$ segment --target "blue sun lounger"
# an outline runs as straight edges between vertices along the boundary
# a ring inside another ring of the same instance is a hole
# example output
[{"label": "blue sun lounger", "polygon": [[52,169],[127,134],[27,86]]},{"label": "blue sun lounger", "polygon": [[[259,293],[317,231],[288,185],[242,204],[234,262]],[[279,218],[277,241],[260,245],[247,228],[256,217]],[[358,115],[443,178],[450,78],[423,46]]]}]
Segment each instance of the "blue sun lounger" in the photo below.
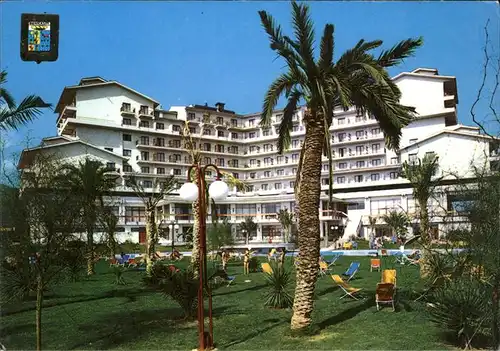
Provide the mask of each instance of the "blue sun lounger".
[{"label": "blue sun lounger", "polygon": [[355,275],[359,269],[360,265],[360,263],[358,262],[352,262],[346,272],[342,273],[343,276],[347,277],[347,281],[350,281]]}]

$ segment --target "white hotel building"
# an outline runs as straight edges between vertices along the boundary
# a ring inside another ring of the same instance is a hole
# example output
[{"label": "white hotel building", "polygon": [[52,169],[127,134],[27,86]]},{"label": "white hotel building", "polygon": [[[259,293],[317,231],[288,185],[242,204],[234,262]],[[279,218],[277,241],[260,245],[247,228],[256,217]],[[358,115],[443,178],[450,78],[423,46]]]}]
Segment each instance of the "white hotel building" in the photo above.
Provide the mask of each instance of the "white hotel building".
[{"label": "white hotel building", "polygon": [[[162,109],[159,102],[116,81],[108,81],[100,77],[82,78],[78,85],[65,87],[57,104],[57,136],[45,138],[39,147],[24,150],[19,163],[20,168],[28,168],[31,156],[38,152],[51,152],[64,159],[76,161],[88,156],[98,159],[122,175],[137,174],[145,188],[151,187],[154,178],[161,178],[172,173],[184,182],[191,160],[183,145],[181,133],[187,120],[192,136],[199,137],[203,163],[213,163],[248,183],[248,190],[243,193],[232,191],[227,199],[219,203],[218,211],[236,225],[250,215],[258,225],[258,231],[252,235],[252,243],[281,242],[282,236],[276,213],[281,209],[295,210],[294,181],[305,129],[302,123],[303,110],[299,109],[294,118],[291,148],[282,155],[276,153],[277,128],[283,112],[275,110],[271,129],[262,129],[259,125],[259,113],[242,115],[226,109],[222,102],[213,107],[199,105],[173,106],[168,110]],[[409,182],[399,177],[401,162],[423,157],[425,153],[433,152],[439,156],[439,175],[453,173],[462,176],[471,176],[471,164],[490,166],[499,160],[498,151],[491,139],[479,134],[479,128],[457,124],[458,95],[455,77],[439,75],[436,69],[419,68],[411,72],[403,72],[392,78],[402,91],[402,103],[416,108],[419,117],[403,130],[399,153],[385,149],[384,138],[376,119],[353,111],[336,111],[331,129],[334,164],[334,194],[340,214],[334,218],[328,210],[328,162],[324,157],[322,187],[324,191],[320,206],[321,236],[327,238],[333,231],[342,230],[344,240],[351,236],[369,237],[368,216],[380,216],[392,210],[403,210],[412,213],[415,207]],[[112,205],[119,218],[119,240],[143,241],[144,237],[144,209],[141,202],[125,184],[123,178],[118,178]],[[192,225],[191,206],[174,194],[164,200],[159,209],[162,225],[170,226],[174,221],[184,232]],[[452,194],[443,193],[439,204],[448,210],[452,210]],[[433,216],[432,223],[437,232],[443,232],[443,223],[439,216]],[[208,122],[202,119],[208,111],[210,115]],[[379,232],[384,230],[383,222],[379,221]],[[202,122],[204,132],[199,135]],[[345,213],[348,220],[342,220]]]}]

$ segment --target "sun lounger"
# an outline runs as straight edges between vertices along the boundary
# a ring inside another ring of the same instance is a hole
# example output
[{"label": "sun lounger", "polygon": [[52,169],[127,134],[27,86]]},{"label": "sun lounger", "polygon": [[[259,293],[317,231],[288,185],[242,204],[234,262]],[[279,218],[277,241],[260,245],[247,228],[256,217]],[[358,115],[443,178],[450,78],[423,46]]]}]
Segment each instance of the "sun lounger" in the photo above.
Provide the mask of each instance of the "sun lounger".
[{"label": "sun lounger", "polygon": [[363,289],[359,288],[354,288],[352,287],[348,284],[338,275],[331,275],[332,278],[335,283],[342,289],[345,294],[344,295],[340,297],[340,299],[345,298],[343,297],[348,296],[356,300],[358,300],[359,299],[355,296]]},{"label": "sun lounger", "polygon": [[377,310],[380,310],[380,304],[391,304],[394,312],[395,308],[395,304],[394,304],[396,289],[394,284],[390,283],[379,283],[377,284],[376,293],[376,302]]},{"label": "sun lounger", "polygon": [[347,277],[348,278],[347,281],[350,281],[355,275],[359,269],[360,265],[360,263],[358,262],[352,262],[346,272],[342,273],[342,275]]}]

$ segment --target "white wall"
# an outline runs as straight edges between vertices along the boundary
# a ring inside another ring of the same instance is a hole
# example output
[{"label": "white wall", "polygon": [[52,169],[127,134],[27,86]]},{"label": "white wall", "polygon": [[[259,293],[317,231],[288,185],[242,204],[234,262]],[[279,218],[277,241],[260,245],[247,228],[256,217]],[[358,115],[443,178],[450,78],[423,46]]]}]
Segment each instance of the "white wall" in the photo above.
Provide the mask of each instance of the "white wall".
[{"label": "white wall", "polygon": [[425,115],[434,114],[446,111],[444,104],[444,91],[443,86],[444,82],[437,79],[424,76],[420,77],[410,76],[404,76],[395,81],[402,94],[401,102],[403,105],[415,107],[418,114],[421,115]]},{"label": "white wall", "polygon": [[78,138],[84,141],[100,148],[113,148],[113,152],[117,153],[118,155],[122,155],[122,134],[120,131],[106,128],[94,128],[83,126],[77,126],[77,134]]},{"label": "white wall", "polygon": [[76,118],[81,117],[87,117],[100,119],[114,122],[121,125],[122,119],[120,109],[123,103],[130,103],[132,108],[138,112],[140,105],[146,105],[153,109],[153,102],[150,101],[119,86],[102,86],[96,87],[78,89],[76,95]]},{"label": "white wall", "polygon": [[430,135],[437,133],[445,128],[445,121],[444,117],[437,117],[433,118],[417,120],[411,123],[406,127],[402,129],[402,137],[400,147],[408,146],[411,139],[416,139],[421,140]]}]

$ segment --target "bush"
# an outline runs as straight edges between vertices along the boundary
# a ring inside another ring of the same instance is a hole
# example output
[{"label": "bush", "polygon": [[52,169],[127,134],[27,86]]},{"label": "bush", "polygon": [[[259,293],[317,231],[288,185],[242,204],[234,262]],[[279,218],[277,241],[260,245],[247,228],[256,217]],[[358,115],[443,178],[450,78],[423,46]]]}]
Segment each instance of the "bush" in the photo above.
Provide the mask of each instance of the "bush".
[{"label": "bush", "polygon": [[428,304],[431,316],[431,320],[438,326],[450,332],[455,341],[462,347],[469,348],[474,337],[483,334],[486,330],[484,326],[488,325],[489,318],[491,317],[491,308],[489,308],[488,297],[483,286],[478,281],[465,277],[461,277],[453,280],[435,290],[431,297],[432,303]]},{"label": "bush", "polygon": [[290,293],[289,288],[291,284],[291,277],[290,272],[285,269],[282,265],[273,264],[273,270],[271,274],[264,273],[266,278],[267,284],[269,289],[266,295],[266,300],[265,305],[270,307],[277,308],[288,308],[292,306],[293,302],[292,294]]},{"label": "bush", "polygon": [[144,284],[149,287],[164,294],[179,304],[184,313],[185,319],[191,319],[196,318],[198,302],[197,296],[198,292],[198,280],[194,278],[193,272],[189,270],[174,272],[168,266],[158,264],[153,266],[151,276],[146,276],[143,280]]},{"label": "bush", "polygon": [[251,257],[249,260],[249,271],[252,272],[257,272],[259,266],[259,262],[257,257]]},{"label": "bush", "polygon": [[115,284],[120,285],[125,285],[126,283],[123,277],[124,271],[125,273],[125,268],[121,266],[114,266],[112,270],[115,275]]}]

